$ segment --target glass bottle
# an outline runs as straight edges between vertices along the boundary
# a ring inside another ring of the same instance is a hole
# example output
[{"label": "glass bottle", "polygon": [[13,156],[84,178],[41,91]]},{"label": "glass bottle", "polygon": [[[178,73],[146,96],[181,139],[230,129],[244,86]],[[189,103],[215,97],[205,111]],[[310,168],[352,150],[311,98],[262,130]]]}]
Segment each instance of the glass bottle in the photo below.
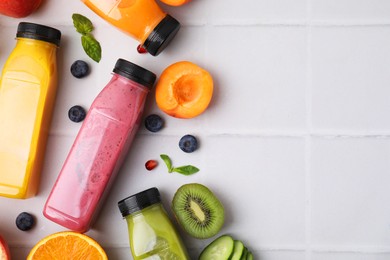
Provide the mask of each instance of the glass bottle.
[{"label": "glass bottle", "polygon": [[128,227],[129,240],[131,250],[134,260],[148,259],[165,260],[185,260],[189,259],[188,254],[179,235],[175,229],[166,212],[161,202],[160,194],[157,188],[151,188],[126,198],[118,202],[118,206],[122,215],[126,220]]},{"label": "glass bottle", "polygon": [[22,199],[34,196],[37,192],[50,125],[57,87],[57,66],[56,55],[61,37],[61,31],[50,27],[38,24],[21,22],[18,26],[16,38],[16,45],[5,63],[0,80],[0,196]]},{"label": "glass bottle", "polygon": [[143,111],[146,98],[156,79],[155,74],[137,65],[120,58],[116,63],[112,78],[95,99],[90,108],[48,198],[44,207],[43,214],[49,219],[71,230],[83,233],[90,229],[92,222],[96,217],[111,184],[120,168],[138,129]]},{"label": "glass bottle", "polygon": [[140,43],[148,52],[154,56],[160,54],[174,37],[180,28],[180,23],[171,16],[165,13],[154,0],[82,0],[88,7],[105,20],[126,33],[137,39]]}]

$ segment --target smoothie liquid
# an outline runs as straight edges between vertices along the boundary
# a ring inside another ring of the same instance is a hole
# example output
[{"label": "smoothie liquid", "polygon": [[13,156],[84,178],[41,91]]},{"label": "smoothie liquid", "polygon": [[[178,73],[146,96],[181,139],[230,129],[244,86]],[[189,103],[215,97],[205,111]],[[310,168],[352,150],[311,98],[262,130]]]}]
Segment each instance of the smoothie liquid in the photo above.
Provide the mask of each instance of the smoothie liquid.
[{"label": "smoothie liquid", "polygon": [[134,260],[149,259],[172,260],[187,260],[189,257],[185,247],[178,233],[169,218],[161,202],[160,194],[157,188],[152,188],[126,198],[118,202],[118,206],[123,216],[126,220],[128,228],[130,247]]},{"label": "smoothie liquid", "polygon": [[80,232],[87,232],[102,202],[104,195],[108,190],[109,184],[114,178],[120,167],[139,126],[146,98],[150,87],[152,87],[156,78],[154,74],[132,63],[119,59],[115,67],[112,79],[97,97],[92,104],[54,186],[47,200],[43,213],[49,219],[69,229]]},{"label": "smoothie liquid", "polygon": [[53,108],[56,95],[57,78],[56,54],[62,33],[56,29],[37,24],[27,23],[20,23],[18,28],[16,45],[4,66],[0,82],[0,195],[6,197],[24,199],[35,195],[38,188],[40,173],[42,169],[43,161]]}]

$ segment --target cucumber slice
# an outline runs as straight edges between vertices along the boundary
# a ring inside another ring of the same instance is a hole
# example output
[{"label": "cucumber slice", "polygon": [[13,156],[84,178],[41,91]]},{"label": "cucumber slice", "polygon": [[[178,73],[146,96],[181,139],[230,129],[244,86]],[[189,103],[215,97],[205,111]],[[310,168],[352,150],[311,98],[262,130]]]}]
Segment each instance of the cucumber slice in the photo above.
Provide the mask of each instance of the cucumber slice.
[{"label": "cucumber slice", "polygon": [[248,250],[248,254],[246,259],[249,260],[253,260],[254,259],[253,254],[249,251]]},{"label": "cucumber slice", "polygon": [[240,260],[246,260],[247,259],[248,251],[248,250],[245,246],[242,254]]},{"label": "cucumber slice", "polygon": [[240,260],[240,259],[242,255],[244,250],[244,246],[242,242],[238,240],[235,240],[234,243],[234,249],[233,253],[229,259],[232,260]]},{"label": "cucumber slice", "polygon": [[216,239],[212,242],[204,249],[200,255],[199,260],[227,260],[232,255],[234,248],[234,241],[232,237],[228,235],[223,235]]}]

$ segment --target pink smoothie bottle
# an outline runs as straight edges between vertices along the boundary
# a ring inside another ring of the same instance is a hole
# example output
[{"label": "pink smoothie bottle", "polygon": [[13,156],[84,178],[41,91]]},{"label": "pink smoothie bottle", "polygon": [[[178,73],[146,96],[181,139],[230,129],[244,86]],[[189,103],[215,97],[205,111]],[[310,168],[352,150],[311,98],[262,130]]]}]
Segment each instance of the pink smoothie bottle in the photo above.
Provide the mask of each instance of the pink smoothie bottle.
[{"label": "pink smoothie bottle", "polygon": [[153,86],[156,79],[156,75],[145,69],[123,59],[119,59],[115,66],[111,80],[95,99],[90,108],[60,173],[45,204],[43,212],[45,217],[71,230],[83,233],[89,229],[97,214],[112,181],[121,166],[139,126],[146,98],[149,91]]}]

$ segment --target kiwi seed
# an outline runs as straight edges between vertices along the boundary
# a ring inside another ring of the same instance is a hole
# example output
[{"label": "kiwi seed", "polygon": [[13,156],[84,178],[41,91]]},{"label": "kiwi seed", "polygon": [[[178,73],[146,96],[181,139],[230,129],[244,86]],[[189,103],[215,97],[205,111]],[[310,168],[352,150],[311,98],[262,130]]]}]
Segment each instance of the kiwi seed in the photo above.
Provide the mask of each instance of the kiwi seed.
[{"label": "kiwi seed", "polygon": [[216,196],[205,186],[197,183],[193,183],[189,184],[186,184],[180,187],[175,194],[172,203],[172,207],[176,217],[183,228],[187,233],[196,238],[200,238],[202,239],[209,238],[217,234],[224,224],[224,210],[223,206]]}]

